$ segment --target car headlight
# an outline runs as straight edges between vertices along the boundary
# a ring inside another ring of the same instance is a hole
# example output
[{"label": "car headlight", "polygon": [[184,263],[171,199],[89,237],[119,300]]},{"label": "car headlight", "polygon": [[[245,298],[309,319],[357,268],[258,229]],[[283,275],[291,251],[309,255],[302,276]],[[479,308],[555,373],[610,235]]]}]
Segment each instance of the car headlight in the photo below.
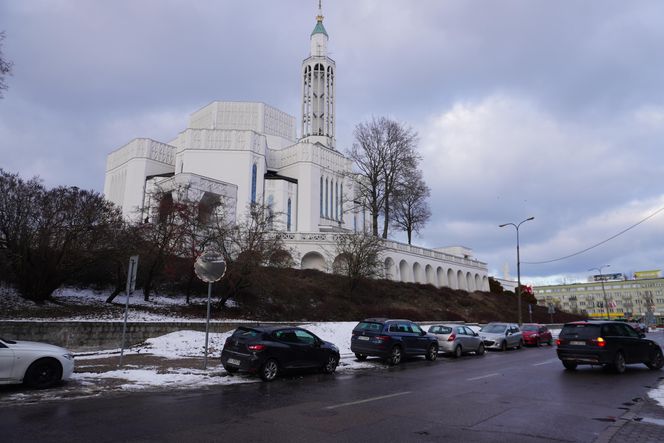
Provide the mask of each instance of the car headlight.
[{"label": "car headlight", "polygon": [[331,346],[332,350],[333,350],[338,353],[339,351],[338,347],[332,344]]},{"label": "car headlight", "polygon": [[66,354],[61,355],[66,359],[72,361],[74,360],[74,355],[70,353]]}]

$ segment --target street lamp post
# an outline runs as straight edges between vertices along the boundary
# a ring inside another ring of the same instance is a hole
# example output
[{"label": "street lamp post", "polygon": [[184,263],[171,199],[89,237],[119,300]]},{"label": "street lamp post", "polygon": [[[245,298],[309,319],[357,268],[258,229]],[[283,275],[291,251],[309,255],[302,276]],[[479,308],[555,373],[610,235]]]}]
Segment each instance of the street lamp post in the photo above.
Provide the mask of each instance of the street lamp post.
[{"label": "street lamp post", "polygon": [[610,264],[607,264],[596,268],[592,268],[587,271],[591,271],[596,270],[599,272],[602,289],[605,309],[606,311],[607,320],[610,320],[610,316],[608,302],[606,293],[605,289],[604,280],[602,272],[602,269],[606,267],[610,267]]},{"label": "street lamp post", "polygon": [[518,319],[518,323],[520,327],[522,323],[521,300],[521,293],[520,270],[520,261],[519,232],[519,228],[522,224],[526,222],[534,219],[534,217],[530,217],[524,220],[523,220],[517,224],[513,223],[507,223],[499,225],[500,228],[507,226],[514,226],[516,231],[517,247],[516,246],[517,254],[517,299]]}]

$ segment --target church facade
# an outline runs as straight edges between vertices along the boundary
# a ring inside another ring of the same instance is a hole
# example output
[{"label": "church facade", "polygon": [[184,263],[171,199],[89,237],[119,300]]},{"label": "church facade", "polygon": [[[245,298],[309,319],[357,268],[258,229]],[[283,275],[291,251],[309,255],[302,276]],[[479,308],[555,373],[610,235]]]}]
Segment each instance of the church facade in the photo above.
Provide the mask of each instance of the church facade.
[{"label": "church facade", "polygon": [[[310,38],[310,54],[301,64],[301,120],[264,103],[215,101],[193,113],[186,128],[175,138],[166,143],[138,137],[107,156],[104,190],[105,197],[121,207],[125,218],[136,221],[150,219],[151,197],[155,188],[163,190],[187,189],[187,197],[204,203],[222,200],[232,216],[240,218],[251,203],[263,204],[273,212],[285,242],[298,255],[292,258],[298,267],[330,271],[339,257],[334,256],[335,235],[342,232],[362,232],[368,230],[369,216],[353,202],[352,162],[336,149],[335,130],[335,87],[336,65],[327,52],[328,37],[320,10]],[[427,283],[472,291],[489,289],[486,264],[473,258],[469,249],[461,247],[426,249],[386,240],[384,256],[384,277],[396,281]],[[297,125],[301,135],[297,138]]]}]

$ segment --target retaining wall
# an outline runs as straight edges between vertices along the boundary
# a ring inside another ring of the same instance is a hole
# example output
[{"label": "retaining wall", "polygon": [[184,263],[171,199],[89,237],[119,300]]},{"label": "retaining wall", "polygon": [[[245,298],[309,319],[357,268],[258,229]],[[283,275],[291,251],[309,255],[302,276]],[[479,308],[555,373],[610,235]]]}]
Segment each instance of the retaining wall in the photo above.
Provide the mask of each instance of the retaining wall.
[{"label": "retaining wall", "polygon": [[[0,337],[5,339],[46,342],[67,348],[74,351],[78,351],[119,348],[121,344],[123,325],[122,321],[109,322],[83,321],[11,321],[5,320],[0,322]],[[126,332],[126,346],[137,344],[151,337],[155,337],[182,330],[205,331],[206,325],[204,321],[197,322],[128,322]],[[210,333],[217,333],[226,332],[236,328],[241,325],[255,325],[256,323],[222,322],[215,321],[210,323]]]}]

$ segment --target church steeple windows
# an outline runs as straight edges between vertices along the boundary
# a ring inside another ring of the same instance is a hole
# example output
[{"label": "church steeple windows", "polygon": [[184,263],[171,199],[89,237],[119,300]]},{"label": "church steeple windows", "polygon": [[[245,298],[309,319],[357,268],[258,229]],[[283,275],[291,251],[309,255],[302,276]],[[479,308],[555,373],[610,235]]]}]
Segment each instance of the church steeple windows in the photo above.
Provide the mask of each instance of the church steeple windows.
[{"label": "church steeple windows", "polygon": [[319,142],[329,148],[334,149],[335,141],[334,115],[335,111],[334,98],[334,70],[335,62],[327,56],[327,47],[328,35],[323,25],[322,11],[318,10],[317,23],[311,35],[311,41],[310,56],[303,61],[302,114],[302,138],[310,138],[310,142]]}]

